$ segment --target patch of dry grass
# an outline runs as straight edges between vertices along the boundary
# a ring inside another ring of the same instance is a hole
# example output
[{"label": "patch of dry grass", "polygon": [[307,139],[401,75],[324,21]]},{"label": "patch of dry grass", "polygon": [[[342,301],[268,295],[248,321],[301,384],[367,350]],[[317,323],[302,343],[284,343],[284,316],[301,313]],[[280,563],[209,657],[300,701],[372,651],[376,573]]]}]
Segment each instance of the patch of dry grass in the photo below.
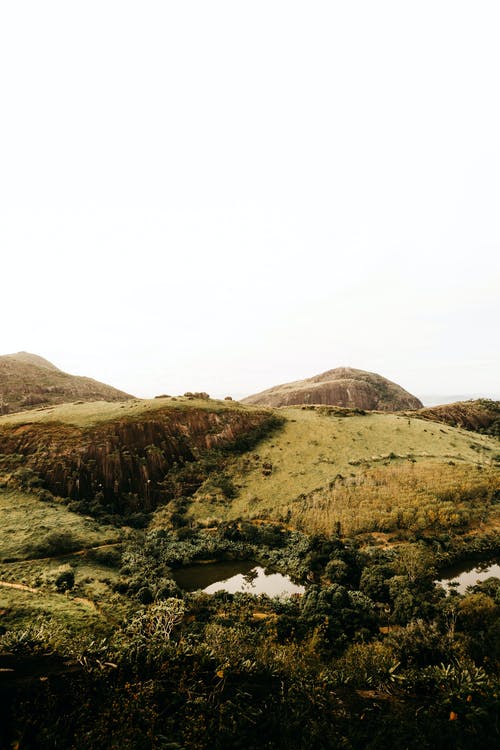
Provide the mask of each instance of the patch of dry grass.
[{"label": "patch of dry grass", "polygon": [[[482,485],[484,476],[499,477],[494,460],[499,448],[498,442],[493,438],[440,424],[400,415],[375,413],[343,417],[325,410],[290,409],[278,410],[287,419],[283,429],[263,440],[255,451],[235,459],[227,472],[237,491],[236,497],[228,499],[213,493],[208,483],[197,492],[189,513],[196,519],[269,518],[291,518],[290,523],[311,530],[332,530],[332,525],[339,520],[347,532],[392,528],[402,523],[406,525],[419,508],[413,483],[427,487],[425,497],[429,500],[450,486],[465,484],[472,492],[476,486]],[[465,508],[454,514],[442,507],[437,522],[430,510],[425,523],[432,525],[446,518],[445,525],[465,523]],[[334,502],[330,488],[336,486],[338,495]],[[398,496],[405,499],[401,506],[395,501]],[[477,466],[483,467],[485,474],[478,473]],[[418,522],[419,529],[423,522],[422,518]]]},{"label": "patch of dry grass", "polygon": [[297,498],[294,502],[277,506],[275,512],[293,526],[314,533],[333,533],[340,522],[342,532],[348,535],[374,531],[389,532],[401,529],[413,531],[432,530],[457,530],[493,520],[500,515],[499,506],[494,503],[495,494],[500,493],[500,472],[488,467],[453,466],[433,462],[368,469],[357,477],[336,481],[331,486]]}]

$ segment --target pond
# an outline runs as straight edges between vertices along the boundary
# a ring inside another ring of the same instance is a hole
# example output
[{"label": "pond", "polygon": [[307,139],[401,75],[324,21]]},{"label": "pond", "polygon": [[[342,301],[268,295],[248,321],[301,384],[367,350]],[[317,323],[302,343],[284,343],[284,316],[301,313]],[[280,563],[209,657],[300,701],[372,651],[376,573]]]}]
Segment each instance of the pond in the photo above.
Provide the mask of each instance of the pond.
[{"label": "pond", "polygon": [[468,586],[472,586],[479,582],[491,577],[500,578],[500,564],[495,560],[490,560],[481,563],[468,561],[443,570],[441,574],[444,577],[438,582],[446,588],[449,588],[451,583],[458,582],[456,589],[460,594],[465,594]]},{"label": "pond", "polygon": [[221,562],[191,565],[175,570],[173,576],[179,587],[187,591],[202,590],[209,595],[219,591],[225,591],[229,593],[245,592],[256,595],[265,594],[271,597],[304,593],[304,587],[293,583],[290,578],[278,573],[269,573],[252,561],[225,561]]}]

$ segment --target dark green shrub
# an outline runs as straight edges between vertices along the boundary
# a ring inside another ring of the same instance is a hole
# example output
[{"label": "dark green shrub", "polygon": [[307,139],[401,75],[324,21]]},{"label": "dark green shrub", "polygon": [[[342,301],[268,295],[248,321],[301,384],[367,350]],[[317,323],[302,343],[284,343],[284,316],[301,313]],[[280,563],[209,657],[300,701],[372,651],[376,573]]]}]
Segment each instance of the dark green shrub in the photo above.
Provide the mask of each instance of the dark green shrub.
[{"label": "dark green shrub", "polygon": [[75,581],[75,576],[73,570],[68,570],[70,571],[65,571],[59,574],[55,580],[55,586],[59,592],[64,592],[73,588]]},{"label": "dark green shrub", "polygon": [[136,593],[136,598],[143,604],[149,604],[153,602],[154,598],[152,591],[149,587],[143,587]]},{"label": "dark green shrub", "polygon": [[49,533],[35,545],[34,550],[37,557],[53,557],[76,551],[82,546],[81,540],[68,531],[54,531]]}]

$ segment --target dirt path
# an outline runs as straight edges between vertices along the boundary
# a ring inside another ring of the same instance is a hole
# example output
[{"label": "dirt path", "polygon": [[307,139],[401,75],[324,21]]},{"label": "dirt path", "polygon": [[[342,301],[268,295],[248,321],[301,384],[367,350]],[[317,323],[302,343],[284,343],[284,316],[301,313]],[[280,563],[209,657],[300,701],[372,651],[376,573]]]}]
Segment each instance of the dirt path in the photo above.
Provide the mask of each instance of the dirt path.
[{"label": "dirt path", "polygon": [[70,551],[47,557],[39,558],[31,558],[15,560],[7,560],[2,562],[1,565],[5,565],[36,562],[42,562],[77,556],[82,556],[89,552],[103,549],[116,547],[122,545],[123,541],[103,544],[97,546],[89,547],[74,551]]},{"label": "dirt path", "polygon": [[53,560],[67,557],[76,556],[83,556],[88,552],[98,550],[115,547],[120,545],[123,543],[121,542],[108,543],[92,547],[90,547],[70,552],[60,554],[43,558],[36,558],[25,560],[20,560],[16,562],[40,562]]},{"label": "dirt path", "polygon": [[[0,581],[0,587],[4,587],[22,591],[26,591],[35,594],[43,594],[47,592],[45,592],[39,589],[33,588],[23,584],[4,581]],[[72,597],[71,600],[75,602],[80,603],[87,606],[95,611],[99,611],[99,609],[95,603],[91,600],[84,597]]]},{"label": "dirt path", "polygon": [[0,586],[4,587],[13,588],[13,589],[27,591],[33,593],[42,593],[37,589],[27,586],[23,584],[7,582],[8,581],[0,581]]}]

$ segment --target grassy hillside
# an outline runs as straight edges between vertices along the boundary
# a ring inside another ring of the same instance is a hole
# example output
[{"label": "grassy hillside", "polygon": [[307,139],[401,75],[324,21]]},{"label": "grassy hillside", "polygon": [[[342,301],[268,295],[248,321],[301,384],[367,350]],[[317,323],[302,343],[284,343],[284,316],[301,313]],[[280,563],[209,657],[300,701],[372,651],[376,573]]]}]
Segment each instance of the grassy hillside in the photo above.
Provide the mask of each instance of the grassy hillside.
[{"label": "grassy hillside", "polygon": [[[285,520],[288,524],[309,530],[333,532],[335,522],[340,521],[345,534],[369,529],[396,528],[402,511],[405,519],[419,507],[418,488],[422,489],[426,498],[436,497],[452,485],[472,489],[478,484],[487,483],[486,495],[499,486],[500,446],[495,439],[459,429],[401,415],[372,413],[363,415],[343,416],[342,411],[320,407],[305,409],[283,409],[279,412],[287,419],[282,430],[261,442],[254,453],[237,458],[227,472],[229,481],[234,485],[234,497],[229,499],[209,480],[196,494],[191,511],[195,519],[250,517]],[[383,512],[377,505],[383,497]],[[374,493],[373,487],[385,488]]]},{"label": "grassy hillside", "polygon": [[[64,504],[38,490],[26,491],[0,488],[0,514],[2,521],[0,528],[0,619],[3,627],[24,627],[35,633],[39,622],[48,618],[62,627],[74,631],[94,629],[116,617],[126,604],[112,591],[112,581],[117,578],[120,561],[120,550],[124,532],[110,525],[101,525],[94,520],[69,511]],[[0,471],[0,484],[5,485],[7,477]]]},{"label": "grassy hillside", "polygon": [[168,410],[183,411],[202,410],[216,413],[225,412],[251,412],[256,410],[242,405],[238,402],[207,399],[199,399],[188,397],[169,397],[165,396],[152,399],[139,399],[131,398],[124,402],[91,401],[82,403],[66,403],[48,406],[42,406],[31,410],[8,414],[0,417],[0,428],[10,425],[17,425],[58,423],[83,427],[124,419],[133,420],[147,416],[153,416],[156,412]]},{"label": "grassy hillside", "polygon": [[118,541],[119,537],[117,530],[109,526],[101,527],[93,520],[71,512],[61,503],[51,499],[41,499],[39,494],[34,492],[29,493],[14,489],[0,489],[0,514],[2,521],[0,528],[0,562],[50,557],[85,548],[96,547],[104,544]]},{"label": "grassy hillside", "polygon": [[[3,521],[0,531],[0,582],[19,586],[0,585],[0,606],[7,618],[24,621],[44,612],[82,625],[95,618],[108,622],[130,604],[114,590],[119,576],[121,542],[141,534],[129,527],[129,511],[112,515],[113,527],[105,513],[124,495],[123,486],[137,480],[135,509],[150,510],[151,482],[166,491],[150,525],[174,535],[172,527],[198,522],[202,525],[242,518],[258,523],[277,521],[290,528],[313,533],[414,532],[432,529],[457,533],[478,528],[496,528],[499,522],[496,502],[500,493],[499,444],[494,438],[412,417],[377,413],[364,414],[331,407],[288,408],[275,413],[230,402],[164,398],[147,401],[132,400],[126,403],[65,404],[0,418],[0,511]],[[102,479],[100,491],[87,502],[78,496],[68,504],[45,492],[56,469],[66,481],[64,497],[75,491],[75,471],[80,478],[80,495],[89,465],[93,476]],[[75,578],[70,590],[63,592],[57,587],[68,571]],[[186,496],[195,491],[191,504]]]}]

